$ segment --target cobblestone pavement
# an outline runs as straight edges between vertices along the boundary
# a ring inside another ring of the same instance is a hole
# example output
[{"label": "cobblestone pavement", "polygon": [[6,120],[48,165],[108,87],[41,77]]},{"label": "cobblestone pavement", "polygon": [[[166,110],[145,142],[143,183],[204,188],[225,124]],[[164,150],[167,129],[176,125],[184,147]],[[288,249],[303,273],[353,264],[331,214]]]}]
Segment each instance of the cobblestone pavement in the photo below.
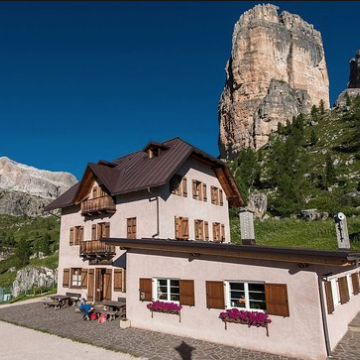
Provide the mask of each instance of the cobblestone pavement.
[{"label": "cobblestone pavement", "polygon": [[[120,329],[118,320],[100,324],[96,321],[84,321],[81,314],[75,313],[74,308],[70,307],[57,310],[50,308],[45,309],[42,303],[31,303],[24,305],[5,308],[0,308],[0,320],[5,321],[80,341],[103,347],[110,350],[123,352],[153,360],[220,360],[225,359],[238,360],[298,360],[296,359],[234,347],[156,332],[134,328]],[[330,360],[360,360],[360,332],[354,331],[349,331],[339,344]]]}]

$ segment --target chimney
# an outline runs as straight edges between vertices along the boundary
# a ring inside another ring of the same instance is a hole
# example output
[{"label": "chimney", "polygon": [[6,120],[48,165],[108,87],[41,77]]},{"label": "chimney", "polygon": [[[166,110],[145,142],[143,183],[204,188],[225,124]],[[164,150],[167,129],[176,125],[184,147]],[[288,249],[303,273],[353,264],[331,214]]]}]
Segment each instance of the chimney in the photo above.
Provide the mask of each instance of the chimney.
[{"label": "chimney", "polygon": [[334,216],[335,226],[337,238],[338,248],[341,249],[350,249],[350,244],[347,225],[346,216],[341,212],[340,212]]},{"label": "chimney", "polygon": [[239,214],[241,235],[242,245],[255,245],[255,240],[254,221],[253,212],[244,208],[240,210]]}]

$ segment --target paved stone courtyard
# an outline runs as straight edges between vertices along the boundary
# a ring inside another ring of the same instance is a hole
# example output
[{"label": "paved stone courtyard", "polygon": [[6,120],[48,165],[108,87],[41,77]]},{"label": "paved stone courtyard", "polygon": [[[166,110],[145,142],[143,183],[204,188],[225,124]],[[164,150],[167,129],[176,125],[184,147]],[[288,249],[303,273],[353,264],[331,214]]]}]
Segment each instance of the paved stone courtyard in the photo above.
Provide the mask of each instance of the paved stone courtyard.
[{"label": "paved stone courtyard", "polygon": [[[265,360],[296,360],[296,359],[234,347],[161,333],[133,328],[125,329],[120,329],[118,320],[100,324],[96,321],[84,321],[81,314],[76,313],[73,307],[64,308],[60,310],[49,308],[45,309],[42,303],[37,302],[0,309],[0,320],[6,321],[31,328],[36,329],[79,341],[103,347],[107,349],[123,352],[153,360],[214,360],[229,359],[234,360],[238,359]],[[360,315],[354,323],[353,330],[349,331],[343,339],[330,359],[335,360],[360,360],[360,331],[356,331],[356,324],[360,324]]]}]

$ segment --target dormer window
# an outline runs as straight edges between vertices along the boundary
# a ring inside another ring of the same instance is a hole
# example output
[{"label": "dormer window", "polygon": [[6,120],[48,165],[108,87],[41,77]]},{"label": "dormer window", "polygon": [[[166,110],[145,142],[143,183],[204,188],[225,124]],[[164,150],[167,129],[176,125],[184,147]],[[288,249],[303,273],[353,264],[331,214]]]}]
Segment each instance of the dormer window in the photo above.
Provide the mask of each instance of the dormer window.
[{"label": "dormer window", "polygon": [[148,155],[150,159],[156,157],[160,155],[161,151],[161,149],[159,148],[151,148],[149,149],[148,150]]},{"label": "dormer window", "polygon": [[161,152],[166,150],[169,147],[160,143],[155,142],[151,142],[142,150],[147,153],[148,157],[151,159],[160,156]]}]

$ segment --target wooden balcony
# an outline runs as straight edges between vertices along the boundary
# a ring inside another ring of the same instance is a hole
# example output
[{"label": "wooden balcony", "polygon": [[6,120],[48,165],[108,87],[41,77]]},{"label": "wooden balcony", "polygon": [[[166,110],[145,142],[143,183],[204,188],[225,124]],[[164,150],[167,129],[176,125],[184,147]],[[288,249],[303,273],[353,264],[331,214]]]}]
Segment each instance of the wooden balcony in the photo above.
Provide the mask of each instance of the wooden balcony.
[{"label": "wooden balcony", "polygon": [[115,248],[115,246],[111,245],[106,245],[105,243],[101,242],[98,240],[94,240],[90,241],[81,241],[80,244],[80,256],[88,260],[99,259],[109,259],[113,257],[116,253]]},{"label": "wooden balcony", "polygon": [[116,206],[114,202],[112,197],[107,195],[107,196],[98,197],[93,199],[86,200],[81,203],[81,214],[84,215],[88,216],[107,213],[108,214],[112,214],[116,212]]}]

